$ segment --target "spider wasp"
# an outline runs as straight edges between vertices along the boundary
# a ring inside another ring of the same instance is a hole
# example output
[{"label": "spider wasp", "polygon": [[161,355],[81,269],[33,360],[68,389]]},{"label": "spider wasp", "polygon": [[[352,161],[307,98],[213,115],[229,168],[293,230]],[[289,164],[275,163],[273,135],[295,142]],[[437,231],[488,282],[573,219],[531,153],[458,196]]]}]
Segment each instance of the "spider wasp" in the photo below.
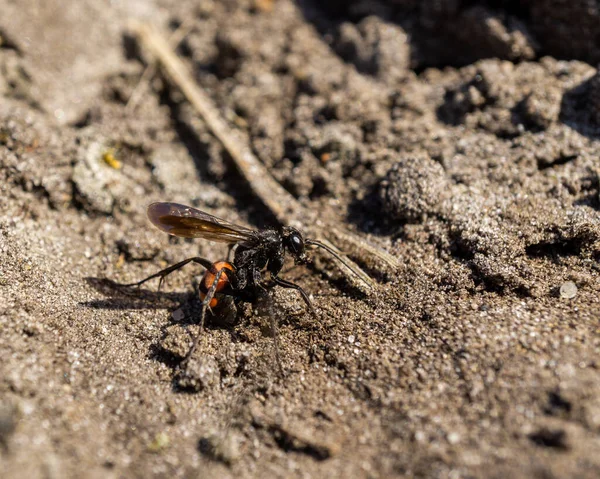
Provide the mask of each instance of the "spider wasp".
[{"label": "spider wasp", "polygon": [[[306,238],[295,228],[287,226],[279,230],[271,229],[255,230],[228,222],[192,207],[170,202],[158,202],[148,205],[147,214],[152,224],[162,231],[174,236],[188,238],[202,238],[207,240],[229,244],[231,248],[235,248],[233,262],[225,260],[214,262],[201,257],[192,257],[172,265],[138,282],[121,285],[125,286],[139,286],[152,279],[159,277],[159,290],[166,276],[192,262],[202,265],[206,269],[199,286],[199,296],[202,302],[199,331],[182,362],[186,363],[195,351],[204,327],[204,322],[207,308],[213,315],[231,316],[237,314],[237,303],[242,302],[255,302],[264,290],[275,285],[296,290],[301,296],[312,314],[316,317],[316,312],[308,295],[299,285],[279,277],[287,254],[293,258],[296,264],[304,264],[308,262],[306,251],[307,247],[318,247],[324,249],[352,271],[358,278],[362,279],[361,275],[354,269],[333,249],[326,244],[314,239]],[[272,282],[267,284],[262,280],[265,272],[269,273]]]}]

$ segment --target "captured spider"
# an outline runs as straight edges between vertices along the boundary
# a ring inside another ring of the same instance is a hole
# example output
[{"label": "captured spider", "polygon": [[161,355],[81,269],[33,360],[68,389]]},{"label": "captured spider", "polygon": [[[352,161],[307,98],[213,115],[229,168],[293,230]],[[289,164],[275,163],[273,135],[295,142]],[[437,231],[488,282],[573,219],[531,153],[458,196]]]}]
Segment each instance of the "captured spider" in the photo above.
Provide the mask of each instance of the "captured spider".
[{"label": "captured spider", "polygon": [[[206,270],[199,286],[199,295],[202,302],[200,321],[200,329],[181,364],[185,364],[194,353],[202,333],[207,309],[216,315],[229,316],[237,312],[236,304],[240,302],[255,302],[265,288],[276,285],[298,291],[312,314],[316,317],[316,312],[306,292],[298,285],[279,277],[287,252],[291,255],[297,265],[307,263],[306,246],[319,247],[327,251],[351,270],[358,278],[362,279],[361,275],[330,247],[317,240],[306,238],[294,227],[284,227],[278,231],[273,229],[255,230],[228,222],[189,206],[166,202],[158,202],[149,205],[147,212],[149,219],[155,226],[171,235],[188,238],[198,237],[217,242],[227,243],[236,247],[233,262],[225,261],[212,262],[202,257],[192,257],[170,266],[138,282],[127,284],[122,286],[139,286],[154,278],[160,278],[159,289],[166,276],[192,262],[202,265]],[[273,283],[265,283],[262,276],[265,271],[269,272]]]}]

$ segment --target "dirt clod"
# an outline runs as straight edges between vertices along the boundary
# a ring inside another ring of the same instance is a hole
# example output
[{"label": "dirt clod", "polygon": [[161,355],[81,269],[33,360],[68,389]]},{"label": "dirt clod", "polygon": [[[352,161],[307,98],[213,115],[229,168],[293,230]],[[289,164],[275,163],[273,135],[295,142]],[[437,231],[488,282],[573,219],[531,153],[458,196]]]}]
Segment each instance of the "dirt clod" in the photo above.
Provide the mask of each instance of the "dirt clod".
[{"label": "dirt clod", "polygon": [[427,157],[407,157],[400,160],[392,167],[380,185],[380,196],[382,200],[385,213],[398,220],[412,222],[418,221],[427,215],[434,213],[439,210],[439,206],[447,187],[447,183],[444,171],[440,164]]},{"label": "dirt clod", "polygon": [[220,378],[220,374],[218,365],[214,358],[208,356],[204,356],[199,358],[192,357],[182,366],[178,370],[175,379],[177,387],[187,391],[197,392],[209,389],[215,386],[218,382]]},{"label": "dirt clod", "polygon": [[201,438],[198,443],[198,449],[203,455],[213,460],[221,462],[230,465],[237,461],[241,455],[240,446],[240,439],[234,431],[228,431],[226,430],[213,433]]}]

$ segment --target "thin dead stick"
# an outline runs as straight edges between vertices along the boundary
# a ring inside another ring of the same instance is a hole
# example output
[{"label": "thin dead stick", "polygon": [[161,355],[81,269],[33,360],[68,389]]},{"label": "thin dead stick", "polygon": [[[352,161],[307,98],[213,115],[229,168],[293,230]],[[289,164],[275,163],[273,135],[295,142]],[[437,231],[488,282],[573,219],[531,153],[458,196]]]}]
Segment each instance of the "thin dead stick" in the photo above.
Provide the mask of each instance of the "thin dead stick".
[{"label": "thin dead stick", "polygon": [[[211,100],[200,88],[191,76],[187,68],[172,50],[168,42],[148,25],[136,23],[132,25],[132,29],[143,46],[147,48],[162,66],[168,80],[178,87],[190,103],[203,119],[212,133],[223,145],[233,160],[241,174],[246,178],[251,189],[269,209],[281,224],[296,223],[304,224],[306,231],[317,233],[310,225],[314,220],[302,205],[285,190],[271,175],[265,166],[258,160],[244,140],[228,126]],[[335,238],[343,239],[346,251],[374,264],[394,269],[399,266],[395,258],[371,245],[367,245],[362,239],[348,232],[344,232],[333,226],[320,224],[318,233]],[[350,260],[346,258],[349,265],[360,271],[361,269]],[[373,286],[373,281],[368,282]]]},{"label": "thin dead stick", "polygon": [[[187,68],[176,55],[165,40],[148,26],[137,24],[134,29],[140,41],[155,56],[166,72],[168,79],[178,86],[193,107],[201,116],[213,134],[224,146],[240,171],[246,178],[251,179],[250,186],[255,194],[259,197],[272,212],[281,224],[286,224],[286,218],[298,216],[302,207],[285,190],[280,184],[275,181],[264,166],[253,154],[245,143],[227,125],[210,99],[197,85],[189,73]],[[288,207],[284,208],[281,203],[288,203]]]},{"label": "thin dead stick", "polygon": [[[373,286],[373,280],[361,269],[357,267],[355,263],[348,259],[342,251],[341,251],[334,245],[326,239],[321,239],[319,242],[323,244],[320,246],[330,250],[337,256],[338,262],[342,264],[349,271],[359,277],[366,285]],[[307,240],[308,245],[316,243],[312,240]]]},{"label": "thin dead stick", "polygon": [[127,109],[135,109],[139,102],[139,100],[152,76],[153,76],[156,71],[156,67],[155,64],[149,64],[144,70],[137,84],[129,98],[125,107]]},{"label": "thin dead stick", "polygon": [[[156,72],[156,63],[150,63],[144,70],[136,86],[130,96],[125,107],[127,109],[135,109],[143,93],[149,82],[151,77],[153,77]],[[193,25],[192,19],[188,19],[179,26],[168,39],[168,44],[172,49],[176,49],[190,31]]]},{"label": "thin dead stick", "polygon": [[[400,266],[398,260],[393,256],[384,250],[370,244],[363,240],[360,244],[360,248],[364,255],[372,259],[375,258],[381,263],[385,264],[392,268],[396,269]],[[337,228],[329,228],[329,236],[334,240],[337,245],[345,250],[354,250],[358,238],[354,235]]]}]

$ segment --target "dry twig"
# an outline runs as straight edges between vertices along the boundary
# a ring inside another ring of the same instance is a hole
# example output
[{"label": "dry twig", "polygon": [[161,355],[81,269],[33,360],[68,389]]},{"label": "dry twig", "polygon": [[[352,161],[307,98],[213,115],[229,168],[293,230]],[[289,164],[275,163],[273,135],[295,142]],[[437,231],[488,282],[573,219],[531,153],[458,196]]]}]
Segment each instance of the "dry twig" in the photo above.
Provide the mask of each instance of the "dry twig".
[{"label": "dry twig", "polygon": [[[156,64],[154,61],[145,68],[136,86],[132,92],[126,105],[126,108],[134,110],[138,104],[150,80],[156,72]],[[168,40],[168,44],[172,49],[176,49],[191,29],[192,23],[190,19],[183,22],[173,33]]]},{"label": "dry twig", "polygon": [[[267,169],[252,152],[246,142],[240,138],[238,134],[228,126],[211,100],[194,81],[185,65],[173,51],[168,42],[148,25],[136,23],[132,28],[140,44],[147,49],[162,67],[168,81],[177,86],[205,122],[212,133],[222,144],[232,158],[239,171],[246,179],[252,190],[269,209],[281,224],[293,224],[301,226],[313,236],[326,236],[341,244],[347,252],[370,264],[387,269],[399,267],[395,258],[378,248],[368,244],[356,235],[320,221],[312,215],[273,178]],[[370,286],[374,286],[372,279],[350,260],[345,257],[345,264],[360,272],[361,279]]]}]

